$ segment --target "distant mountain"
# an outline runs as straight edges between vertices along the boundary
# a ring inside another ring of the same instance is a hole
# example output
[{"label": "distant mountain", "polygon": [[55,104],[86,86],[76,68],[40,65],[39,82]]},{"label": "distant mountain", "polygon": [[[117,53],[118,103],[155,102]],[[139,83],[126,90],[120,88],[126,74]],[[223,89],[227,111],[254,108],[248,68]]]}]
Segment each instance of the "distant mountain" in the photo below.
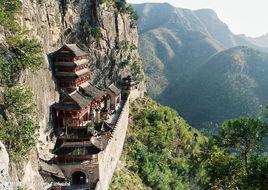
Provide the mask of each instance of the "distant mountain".
[{"label": "distant mountain", "polygon": [[261,36],[256,38],[254,38],[248,37],[248,40],[252,43],[258,46],[264,47],[268,48],[268,34],[264,35]]},{"label": "distant mountain", "polygon": [[[260,104],[264,102],[264,97],[260,98],[261,94],[247,94],[248,99],[239,99],[236,93],[241,91],[233,92],[233,99],[238,100],[237,105],[231,100],[228,105],[220,105],[229,101],[218,100],[218,102],[212,98],[215,94],[223,92],[216,88],[201,88],[203,83],[208,84],[224,82],[229,84],[229,86],[220,86],[226,91],[237,88],[242,90],[243,84],[229,78],[227,79],[235,82],[231,86],[225,77],[217,78],[215,74],[222,65],[213,63],[221,63],[227,67],[232,65],[240,65],[240,60],[232,57],[245,57],[245,65],[251,65],[252,72],[258,68],[259,62],[266,54],[256,50],[266,51],[268,48],[261,47],[255,42],[242,35],[236,35],[232,33],[226,24],[221,21],[213,10],[205,9],[193,11],[188,9],[176,8],[166,3],[161,4],[157,3],[149,3],[143,4],[133,5],[139,16],[138,27],[140,35],[140,53],[144,59],[145,63],[145,71],[147,75],[147,88],[150,95],[155,99],[174,108],[195,126],[206,123],[213,122],[220,122],[224,119],[254,112]],[[257,86],[259,85],[253,76],[248,76],[246,86],[251,81],[255,81]],[[242,47],[226,50],[238,46],[247,46],[255,49],[249,49]],[[247,106],[253,105],[251,108],[244,109],[242,100]],[[210,108],[203,106],[211,100]],[[261,77],[260,81],[265,79],[265,73]],[[224,109],[228,114],[223,114],[221,109]],[[210,116],[210,109],[214,110],[214,113]],[[257,63],[249,62],[254,59]],[[261,66],[265,66],[265,59]],[[235,106],[233,111],[229,110]],[[213,72],[204,72],[207,70]],[[238,53],[241,49],[242,53]],[[244,53],[247,51],[252,53]],[[210,70],[215,68],[215,71]],[[207,77],[203,76],[206,73]]]},{"label": "distant mountain", "polygon": [[176,108],[179,112],[195,126],[205,126],[212,122],[213,123],[220,123],[227,119],[238,117],[242,115],[256,115],[260,110],[262,105],[268,104],[268,54],[246,47],[235,47],[219,53],[213,57],[199,69],[198,73],[186,84],[184,89],[166,89],[162,95],[162,99],[166,104]]},{"label": "distant mountain", "polygon": [[221,21],[213,10],[205,9],[194,11],[186,9],[176,8],[166,3],[161,4],[157,3],[148,3],[142,4],[133,5],[139,16],[138,25],[140,36],[140,51],[145,61],[145,69],[147,73],[148,86],[147,84],[149,93],[155,98],[159,96],[168,85],[170,80],[187,80],[198,67],[202,65],[208,58],[216,53],[228,48],[240,45],[244,45],[256,48],[256,46],[244,38],[235,35],[229,30],[228,26]]},{"label": "distant mountain", "polygon": [[188,32],[190,31],[203,33],[205,35],[214,39],[225,48],[228,48],[240,45],[246,45],[258,48],[255,44],[248,40],[232,33],[226,24],[221,21],[213,10],[209,9],[202,9],[193,11],[188,9],[178,8],[174,7],[167,3],[146,3],[144,4],[139,4],[133,5],[139,16],[138,24],[139,28],[140,34],[143,34],[151,31],[152,30],[157,30],[163,28],[167,29],[174,32]]}]

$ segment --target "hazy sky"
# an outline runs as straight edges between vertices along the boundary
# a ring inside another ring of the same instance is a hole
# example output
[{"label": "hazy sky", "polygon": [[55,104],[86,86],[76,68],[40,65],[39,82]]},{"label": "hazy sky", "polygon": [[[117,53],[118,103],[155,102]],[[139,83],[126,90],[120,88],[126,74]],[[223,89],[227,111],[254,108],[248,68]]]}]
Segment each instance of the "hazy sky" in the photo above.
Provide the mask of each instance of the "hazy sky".
[{"label": "hazy sky", "polygon": [[242,33],[248,36],[254,37],[262,35],[268,33],[268,0],[126,0],[130,3],[158,2],[167,2],[177,7],[180,7],[192,9],[210,8],[217,12],[220,19],[227,24],[232,31],[236,34],[240,34]]}]

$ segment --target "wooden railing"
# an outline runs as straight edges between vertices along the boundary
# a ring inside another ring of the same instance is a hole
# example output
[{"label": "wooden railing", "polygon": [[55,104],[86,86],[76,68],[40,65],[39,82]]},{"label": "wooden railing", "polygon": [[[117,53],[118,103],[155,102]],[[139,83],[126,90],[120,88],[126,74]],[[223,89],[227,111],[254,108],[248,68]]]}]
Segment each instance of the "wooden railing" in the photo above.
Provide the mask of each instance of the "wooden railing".
[{"label": "wooden railing", "polygon": [[66,155],[62,156],[58,156],[57,161],[57,162],[62,164],[73,163],[80,163],[84,161],[89,161],[93,163],[99,162],[98,161],[98,154],[94,154],[96,155],[89,155],[73,156]]}]

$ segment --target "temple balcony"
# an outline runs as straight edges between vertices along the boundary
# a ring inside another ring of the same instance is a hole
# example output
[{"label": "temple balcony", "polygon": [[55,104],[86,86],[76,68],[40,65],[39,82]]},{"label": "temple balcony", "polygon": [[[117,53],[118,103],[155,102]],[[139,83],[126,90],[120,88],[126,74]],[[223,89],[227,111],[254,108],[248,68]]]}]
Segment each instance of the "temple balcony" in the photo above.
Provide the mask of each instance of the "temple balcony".
[{"label": "temple balcony", "polygon": [[61,139],[69,140],[70,139],[79,139],[84,140],[82,139],[87,139],[93,136],[94,132],[94,129],[91,129],[86,125],[82,126],[72,126],[60,128],[59,134],[60,134],[58,138]]},{"label": "temple balcony", "polygon": [[67,72],[59,71],[55,73],[55,76],[58,77],[71,77],[82,76],[86,74],[89,74],[90,72],[89,68],[85,68],[77,71],[69,72]]},{"label": "temple balcony", "polygon": [[78,60],[75,60],[71,61],[73,60],[63,61],[58,61],[54,62],[54,64],[56,67],[61,66],[77,66],[87,64],[89,63],[89,59],[82,59]]},{"label": "temple balcony", "polygon": [[74,155],[76,156],[71,155],[67,155],[59,156],[56,158],[56,162],[59,164],[65,164],[63,165],[70,164],[74,164],[79,163],[83,164],[83,162],[97,163],[95,164],[97,164],[99,160],[99,158],[98,154],[95,154],[91,155]]}]

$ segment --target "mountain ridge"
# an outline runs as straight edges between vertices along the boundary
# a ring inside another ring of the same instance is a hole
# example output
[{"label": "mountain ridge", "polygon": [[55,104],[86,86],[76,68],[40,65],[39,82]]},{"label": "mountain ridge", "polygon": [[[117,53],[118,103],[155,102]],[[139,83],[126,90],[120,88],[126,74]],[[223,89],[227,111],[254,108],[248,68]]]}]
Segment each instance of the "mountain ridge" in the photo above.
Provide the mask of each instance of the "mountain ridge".
[{"label": "mountain ridge", "polygon": [[[134,5],[134,7],[140,17],[138,24],[138,28],[140,36],[140,54],[144,58],[148,92],[156,100],[175,109],[187,120],[195,127],[203,127],[211,122],[218,125],[225,119],[258,112],[258,110],[265,102],[263,98],[266,87],[262,82],[267,77],[259,71],[259,67],[266,67],[266,64],[261,62],[263,57],[266,57],[265,48],[260,47],[253,43],[246,37],[233,34],[226,24],[219,19],[214,11],[210,9],[193,10],[177,8],[167,4],[156,3],[152,4],[146,4]],[[222,98],[214,98],[222,90],[215,88],[223,85],[219,82],[227,83],[221,87],[231,92],[225,96],[230,96],[228,101]],[[225,71],[226,75],[220,79],[215,73],[222,75],[218,71],[222,65],[220,63],[237,68],[229,71]],[[240,80],[244,80],[245,84],[255,84],[256,88],[242,88],[243,84]],[[250,94],[239,100],[237,95],[244,90]],[[249,74],[250,70],[246,70],[249,64],[251,69],[260,73],[260,76]],[[156,18],[165,19],[166,22],[156,23]],[[163,5],[170,12],[159,11]],[[214,112],[218,114],[213,118],[208,115]],[[253,102],[257,103],[250,110],[249,106]],[[224,111],[220,109],[225,106],[227,101],[228,105]],[[212,106],[211,109],[207,109],[206,103]],[[148,27],[144,30],[143,26],[154,26],[149,29]],[[238,103],[231,101],[232,97],[238,101]],[[263,63],[261,64],[255,64],[252,60]],[[202,75],[209,75],[212,78],[207,78]],[[206,94],[210,94],[210,99],[207,98]],[[244,70],[248,72],[242,73],[239,72]],[[247,108],[242,107],[243,102]],[[238,106],[232,111],[234,105]],[[150,25],[152,18],[154,23]],[[217,82],[218,86],[213,86]],[[204,79],[200,79],[201,75]],[[252,97],[251,101],[248,97]],[[199,107],[197,110],[195,106]]]},{"label": "mountain ridge", "polygon": [[[184,88],[182,92],[174,92],[182,99],[178,101],[180,105],[176,105],[182,116],[193,122],[194,126],[202,127],[202,125],[208,125],[208,121],[219,124],[224,121],[224,120],[247,115],[257,116],[262,106],[268,104],[268,101],[264,98],[268,95],[266,91],[268,88],[264,81],[268,80],[266,74],[268,71],[268,54],[243,46],[239,46],[221,52],[212,57],[199,71],[198,74],[193,77],[186,88]],[[167,91],[166,94],[170,94]]]},{"label": "mountain ridge", "polygon": [[[150,12],[155,11],[156,13],[153,18],[157,21],[161,15],[158,10],[161,10],[161,13],[168,11],[170,14],[175,12],[178,19],[185,22],[183,23],[187,25],[189,30],[189,26],[195,27],[191,30],[202,32],[207,35],[215,38],[219,42],[226,48],[228,48],[240,45],[245,45],[262,50],[267,52],[266,46],[261,46],[255,41],[259,38],[241,37],[241,34],[237,35],[232,32],[229,28],[228,25],[220,20],[216,12],[212,9],[206,8],[194,10],[183,8],[175,7],[168,3],[144,3],[142,4],[133,4],[133,6],[140,16],[138,23],[140,29],[139,30],[140,34],[144,33],[143,29],[145,24],[143,24],[145,18],[148,20],[148,18],[144,16]],[[195,26],[189,22],[189,19],[184,20],[179,17],[178,17],[178,13],[181,16],[190,15],[193,20],[190,20],[199,26]],[[169,18],[173,17],[170,15],[164,19],[169,22],[165,22],[166,25],[170,23]],[[214,26],[216,25],[220,26],[221,30],[214,32],[215,28],[220,28]],[[213,23],[209,23],[209,19],[215,20]],[[259,37],[261,40],[266,35]],[[221,39],[224,35],[226,39]],[[149,30],[144,30],[147,31]]]}]

